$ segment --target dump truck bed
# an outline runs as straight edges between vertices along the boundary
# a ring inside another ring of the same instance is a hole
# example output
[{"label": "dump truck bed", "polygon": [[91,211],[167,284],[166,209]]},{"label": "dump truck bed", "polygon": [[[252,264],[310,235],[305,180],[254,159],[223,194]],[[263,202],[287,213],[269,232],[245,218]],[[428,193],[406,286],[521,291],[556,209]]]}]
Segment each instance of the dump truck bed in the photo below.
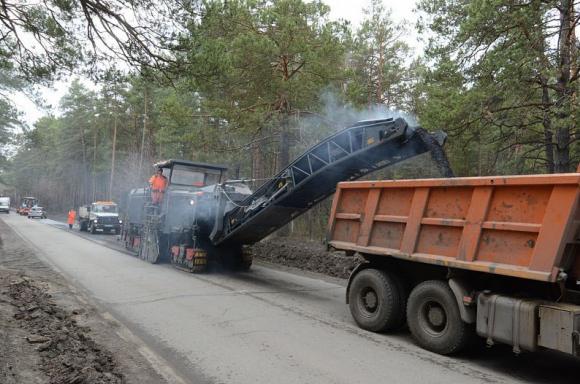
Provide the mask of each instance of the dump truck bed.
[{"label": "dump truck bed", "polygon": [[580,173],[569,174],[385,181],[339,182],[333,202],[329,223],[328,245],[339,250],[356,251],[362,254],[387,256],[424,263],[535,280],[553,282],[564,277],[563,271],[578,278],[580,264],[574,248],[579,223],[578,204]]}]

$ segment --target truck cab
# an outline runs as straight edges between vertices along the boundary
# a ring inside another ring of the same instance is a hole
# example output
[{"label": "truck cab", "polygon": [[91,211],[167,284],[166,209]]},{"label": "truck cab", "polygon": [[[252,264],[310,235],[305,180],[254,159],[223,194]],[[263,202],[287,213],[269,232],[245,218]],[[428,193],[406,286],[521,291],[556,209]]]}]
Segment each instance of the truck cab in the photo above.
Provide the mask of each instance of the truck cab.
[{"label": "truck cab", "polygon": [[122,221],[119,217],[118,207],[117,204],[111,201],[97,201],[89,205],[81,206],[79,209],[79,226],[81,231],[88,231],[93,234],[97,232],[112,232],[119,234],[121,229]]}]

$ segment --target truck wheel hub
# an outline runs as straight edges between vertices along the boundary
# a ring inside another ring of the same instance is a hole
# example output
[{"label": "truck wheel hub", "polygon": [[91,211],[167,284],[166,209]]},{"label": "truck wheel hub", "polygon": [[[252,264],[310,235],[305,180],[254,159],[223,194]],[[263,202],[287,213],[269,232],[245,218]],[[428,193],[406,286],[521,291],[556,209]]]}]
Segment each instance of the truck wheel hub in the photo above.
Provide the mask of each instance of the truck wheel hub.
[{"label": "truck wheel hub", "polygon": [[364,291],[362,295],[362,299],[363,305],[366,310],[370,312],[374,312],[377,308],[378,304],[378,299],[377,295],[375,291],[371,289],[368,289]]},{"label": "truck wheel hub", "polygon": [[445,327],[446,321],[446,317],[445,312],[441,306],[437,303],[430,303],[427,307],[427,319],[430,326],[436,331],[441,331]]}]

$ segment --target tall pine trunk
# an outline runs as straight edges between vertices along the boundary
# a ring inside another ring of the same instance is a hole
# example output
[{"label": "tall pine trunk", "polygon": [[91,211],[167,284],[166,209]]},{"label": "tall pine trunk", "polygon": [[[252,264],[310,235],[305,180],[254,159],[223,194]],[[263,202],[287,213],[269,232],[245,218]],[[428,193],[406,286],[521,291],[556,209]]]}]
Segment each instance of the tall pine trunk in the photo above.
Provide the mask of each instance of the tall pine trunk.
[{"label": "tall pine trunk", "polygon": [[[279,148],[277,162],[277,172],[278,172],[285,168],[290,162],[290,143],[289,120],[290,117],[287,109],[282,115],[280,133]],[[277,235],[282,237],[286,237],[290,235],[291,229],[291,224],[289,224],[277,231]]]},{"label": "tall pine trunk", "polygon": [[571,26],[573,14],[573,2],[570,0],[562,0],[560,10],[560,26],[558,52],[559,66],[558,77],[556,91],[557,95],[556,108],[557,123],[555,157],[555,172],[570,172],[570,153],[571,103],[573,91],[570,82],[571,78],[570,73],[570,65],[572,42]]},{"label": "tall pine trunk", "polygon": [[257,189],[263,182],[265,172],[264,171],[264,157],[261,144],[261,141],[257,141],[257,142],[253,144],[251,153],[252,157],[252,178],[254,179],[253,186],[254,189]]},{"label": "tall pine trunk", "polygon": [[554,173],[555,168],[554,165],[554,154],[553,135],[552,124],[550,114],[550,104],[551,102],[546,78],[542,76],[541,80],[542,84],[542,93],[543,115],[542,122],[544,133],[544,146],[546,158],[546,169],[547,173]]}]

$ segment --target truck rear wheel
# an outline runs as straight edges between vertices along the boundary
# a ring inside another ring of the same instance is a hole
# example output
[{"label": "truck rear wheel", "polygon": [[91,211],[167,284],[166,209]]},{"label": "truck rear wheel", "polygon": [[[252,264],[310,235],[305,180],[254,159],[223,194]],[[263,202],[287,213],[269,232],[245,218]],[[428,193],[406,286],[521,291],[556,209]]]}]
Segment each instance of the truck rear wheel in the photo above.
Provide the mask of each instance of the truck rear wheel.
[{"label": "truck rear wheel", "polygon": [[407,321],[411,332],[420,346],[433,352],[445,355],[457,353],[467,345],[471,332],[469,325],[462,321],[456,299],[448,284],[444,281],[432,280],[423,282],[415,287],[409,297],[407,311]]},{"label": "truck rear wheel", "polygon": [[396,276],[388,272],[370,268],[363,270],[354,276],[349,291],[349,307],[352,315],[357,324],[363,329],[375,332],[396,330],[402,326],[405,322],[405,315],[406,295],[403,286]]}]

